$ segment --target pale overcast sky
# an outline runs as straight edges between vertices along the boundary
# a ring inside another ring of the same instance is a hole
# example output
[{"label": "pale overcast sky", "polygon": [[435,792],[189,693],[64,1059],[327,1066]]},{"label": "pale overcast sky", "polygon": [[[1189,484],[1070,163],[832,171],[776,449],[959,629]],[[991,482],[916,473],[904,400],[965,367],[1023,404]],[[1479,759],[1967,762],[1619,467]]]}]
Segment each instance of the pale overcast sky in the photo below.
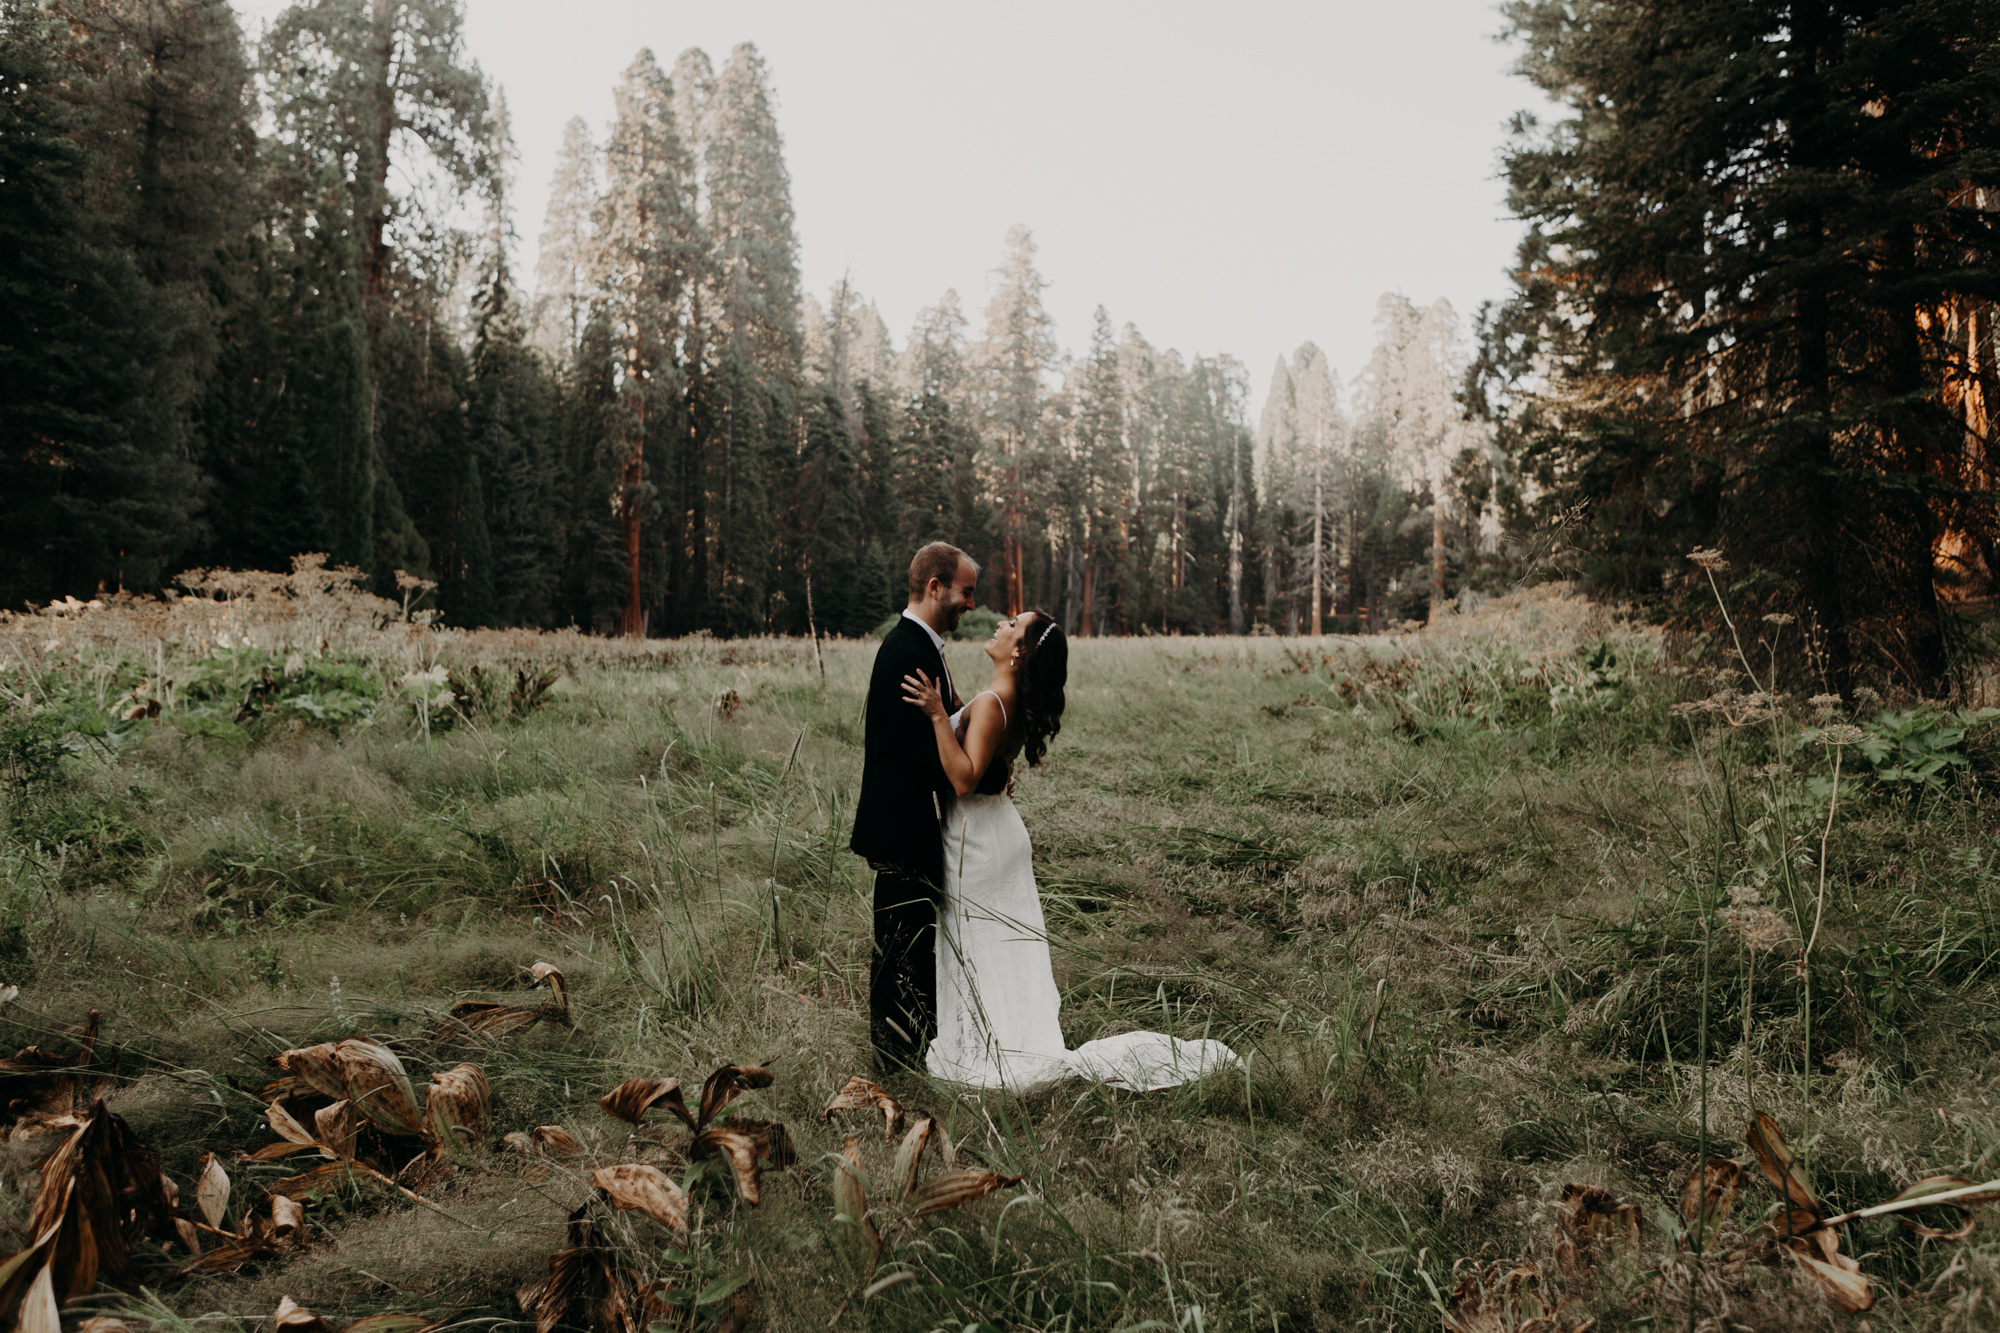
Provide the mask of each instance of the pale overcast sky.
[{"label": "pale overcast sky", "polygon": [[[1084,350],[1095,305],[1183,355],[1231,352],[1251,369],[1253,420],[1272,359],[1314,339],[1348,381],[1366,364],[1377,295],[1395,290],[1422,304],[1446,296],[1467,323],[1480,301],[1504,295],[1518,227],[1507,219],[1495,160],[1512,111],[1539,104],[1537,92],[1513,75],[1492,0],[1245,0],[1239,3],[1011,0],[1005,5],[823,0],[566,0],[466,0],[468,51],[506,93],[519,152],[520,275],[531,280],[546,193],[565,122],[581,114],[602,143],[615,77],[644,46],[666,67],[688,46],[703,47],[719,69],[736,43],[754,41],[770,68],[794,191],[804,287],[822,298],[843,273],[878,306],[900,350],[918,309],[956,287],[976,332],[1007,229],[1019,221],[1033,230],[1061,345]],[[252,37],[281,0],[238,0]]]}]

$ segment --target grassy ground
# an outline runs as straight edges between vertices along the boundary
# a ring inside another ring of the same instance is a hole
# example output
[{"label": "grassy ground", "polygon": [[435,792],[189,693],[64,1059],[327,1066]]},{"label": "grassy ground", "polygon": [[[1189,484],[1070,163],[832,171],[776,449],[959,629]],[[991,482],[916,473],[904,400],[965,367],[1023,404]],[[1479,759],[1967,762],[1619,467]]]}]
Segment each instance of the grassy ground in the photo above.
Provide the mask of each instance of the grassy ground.
[{"label": "grassy ground", "polygon": [[[1374,640],[1171,639],[1077,642],[1065,730],[1016,794],[1035,845],[1071,1044],[1132,1027],[1221,1037],[1248,1057],[1240,1072],[1142,1097],[1073,1084],[1039,1096],[964,1098],[905,1076],[888,1086],[980,1162],[1023,1180],[969,1207],[914,1221],[880,1204],[885,1251],[868,1283],[847,1260],[829,1161],[862,1120],[822,1124],[818,1110],[851,1074],[866,1073],[867,874],[844,847],[859,770],[859,705],[873,644],[752,641],[613,646],[561,636],[444,636],[348,613],[338,588],[286,620],[256,609],[86,610],[7,626],[0,976],[21,990],[0,1012],[0,1043],[47,1042],[99,1009],[109,1101],[189,1195],[202,1158],[269,1143],[258,1092],[279,1050],[360,1034],[392,1043],[415,1079],[472,1058],[493,1081],[493,1134],[560,1124],[588,1155],[527,1162],[483,1144],[419,1203],[366,1194],[315,1202],[305,1250],[231,1275],[187,1278],[149,1249],[144,1294],[100,1292],[91,1307],[162,1325],[257,1323],[286,1295],[336,1322],[387,1311],[517,1322],[516,1286],[547,1272],[593,1165],[664,1158],[595,1104],[617,1082],[773,1059],[776,1082],[735,1109],[786,1123],[799,1156],[749,1208],[717,1179],[697,1184],[693,1244],[622,1212],[603,1224],[637,1270],[755,1280],[766,1328],[1502,1328],[1566,1299],[1555,1327],[1807,1328],[1849,1323],[1791,1263],[1727,1257],[1777,1197],[1754,1179],[1705,1258],[1679,1239],[1679,1189],[1703,1155],[1752,1160],[1742,1132],[1753,1107],[1777,1119],[1831,1209],[1880,1203],[1923,1174],[1996,1172],[1997,726],[1870,701],[1848,713],[1743,700],[1753,684],[1681,671],[1654,638],[1547,589],[1419,634]],[[1987,1327],[2000,1243],[1924,1238],[1879,1217],[1842,1231],[1875,1292],[1872,1329]],[[424,1035],[455,1001],[536,999],[526,969],[541,960],[566,972],[577,1022],[467,1046]],[[1584,1264],[1557,1258],[1563,1186],[1583,1182],[1638,1206],[1637,1241],[1599,1240]],[[42,1134],[0,1148],[0,1254],[22,1248],[36,1168],[60,1138]],[[1538,1298],[1460,1284],[1534,1263]],[[241,1198],[298,1164],[229,1164]],[[871,1132],[862,1165],[880,1200],[890,1153]],[[708,1327],[737,1307],[719,1298],[684,1320]],[[982,660],[965,643],[950,650],[961,680]]]}]

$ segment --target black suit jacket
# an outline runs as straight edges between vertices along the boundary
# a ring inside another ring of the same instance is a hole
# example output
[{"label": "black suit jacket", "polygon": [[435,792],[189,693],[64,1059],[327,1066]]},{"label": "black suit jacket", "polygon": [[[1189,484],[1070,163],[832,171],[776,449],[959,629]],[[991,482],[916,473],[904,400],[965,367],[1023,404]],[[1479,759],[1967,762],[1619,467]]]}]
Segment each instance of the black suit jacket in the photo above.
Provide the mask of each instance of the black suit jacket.
[{"label": "black suit jacket", "polygon": [[939,813],[954,795],[940,760],[932,720],[906,700],[902,692],[903,677],[919,670],[944,689],[943,657],[920,626],[903,616],[883,641],[875,660],[867,695],[864,734],[864,766],[850,849],[872,862],[891,865],[931,879],[942,880],[943,852]]}]

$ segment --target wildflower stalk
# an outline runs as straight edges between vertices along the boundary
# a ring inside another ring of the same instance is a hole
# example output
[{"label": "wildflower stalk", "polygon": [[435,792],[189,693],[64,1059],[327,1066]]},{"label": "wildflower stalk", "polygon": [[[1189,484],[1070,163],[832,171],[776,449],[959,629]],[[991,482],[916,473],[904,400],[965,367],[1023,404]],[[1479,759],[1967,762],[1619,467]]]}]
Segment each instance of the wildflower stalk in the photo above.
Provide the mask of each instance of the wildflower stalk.
[{"label": "wildflower stalk", "polygon": [[1690,554],[1690,558],[1705,573],[1725,624],[1729,630],[1737,655],[1754,689],[1762,692],[1764,688],[1758,681],[1741,642],[1737,627],[1729,614],[1715,577],[1717,570],[1727,570],[1728,566],[1718,549],[1698,549]]}]

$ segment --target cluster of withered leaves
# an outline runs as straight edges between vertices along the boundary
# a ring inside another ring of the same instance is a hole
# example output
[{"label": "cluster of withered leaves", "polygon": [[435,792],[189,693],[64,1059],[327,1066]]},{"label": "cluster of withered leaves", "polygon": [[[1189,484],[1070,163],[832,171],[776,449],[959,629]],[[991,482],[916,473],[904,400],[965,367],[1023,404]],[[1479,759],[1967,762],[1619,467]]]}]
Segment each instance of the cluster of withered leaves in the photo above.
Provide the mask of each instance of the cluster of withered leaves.
[{"label": "cluster of withered leaves", "polygon": [[[597,1200],[593,1197],[569,1214],[563,1247],[553,1256],[549,1276],[524,1284],[516,1294],[522,1310],[535,1318],[537,1333],[551,1333],[559,1326],[587,1328],[597,1333],[645,1333],[657,1324],[685,1324],[700,1294],[674,1276],[647,1276],[634,1271],[621,1250],[603,1240],[593,1210]],[[711,1333],[741,1333],[755,1314],[761,1298],[754,1282],[743,1281],[718,1299],[728,1302]],[[603,1182],[607,1173],[630,1173],[634,1168],[623,1165],[594,1173],[599,1196],[614,1201],[632,1196],[611,1193]],[[679,1189],[653,1167],[640,1167],[640,1172],[650,1172],[678,1197]],[[680,1234],[686,1235],[685,1197],[679,1197]],[[619,1207],[641,1206],[619,1201]]]},{"label": "cluster of withered leaves", "polygon": [[15,1320],[23,1330],[57,1330],[61,1305],[92,1290],[100,1279],[123,1282],[136,1276],[135,1245],[147,1239],[163,1247],[178,1243],[200,1249],[193,1227],[176,1212],[177,1189],[161,1171],[156,1157],[100,1099],[92,1104],[41,1168],[29,1222],[32,1245],[0,1260],[0,1325]]},{"label": "cluster of withered leaves", "polygon": [[[1771,1215],[1738,1246],[1721,1256],[1725,1264],[1765,1261],[1788,1261],[1802,1286],[1818,1291],[1844,1312],[1857,1313],[1871,1308],[1876,1297],[1857,1260],[1839,1251],[1838,1226],[1876,1216],[1896,1216],[1902,1224],[1927,1237],[1948,1241],[1964,1239],[1976,1225],[1969,1210],[2000,1198],[2000,1180],[1979,1184],[1958,1174],[1927,1175],[1884,1203],[1830,1216],[1773,1118],[1759,1111],[1750,1121],[1744,1138],[1761,1173],[1781,1196]],[[1749,1168],[1742,1162],[1721,1158],[1709,1160],[1690,1177],[1682,1192],[1682,1214],[1688,1228],[1687,1244],[1697,1237],[1705,1250],[1727,1229],[1732,1208]],[[1949,1231],[1918,1223],[1915,1214],[1941,1209],[1965,1212],[1963,1223]]]},{"label": "cluster of withered leaves", "polygon": [[[693,1135],[684,1149],[687,1160],[719,1159],[728,1165],[739,1196],[751,1206],[761,1201],[760,1161],[783,1169],[797,1160],[786,1126],[774,1120],[735,1117],[720,1125],[711,1122],[746,1092],[770,1086],[774,1079],[768,1061],[760,1065],[724,1065],[711,1073],[702,1086],[696,1111],[689,1111],[677,1079],[629,1079],[599,1100],[604,1113],[637,1126],[644,1126],[646,1112],[661,1106],[674,1114]],[[633,1136],[638,1140],[661,1144],[658,1134]]]},{"label": "cluster of withered leaves", "polygon": [[[959,1167],[959,1151],[935,1119],[927,1116],[913,1121],[897,1142],[897,1132],[907,1119],[905,1109],[891,1094],[867,1079],[855,1075],[822,1109],[821,1120],[829,1120],[838,1111],[880,1112],[884,1119],[884,1143],[897,1145],[884,1199],[905,1211],[905,1222],[970,1203],[1023,1179],[981,1168]],[[862,1161],[863,1135],[849,1135],[834,1165],[833,1186],[835,1205],[831,1237],[861,1284],[869,1283],[880,1263],[885,1240],[872,1212]],[[919,1186],[923,1157],[934,1140],[945,1171]]]},{"label": "cluster of withered leaves", "polygon": [[40,1166],[29,1224],[33,1245],[0,1261],[0,1327],[11,1319],[24,1328],[56,1330],[62,1305],[92,1290],[100,1280],[122,1282],[136,1278],[142,1245],[182,1246],[193,1256],[182,1271],[227,1271],[254,1257],[292,1247],[302,1239],[303,1211],[290,1199],[268,1195],[268,1206],[246,1211],[238,1230],[224,1226],[230,1181],[212,1155],[206,1158],[191,1210],[182,1206],[179,1188],[162,1172],[154,1154],[102,1100],[108,1084],[86,1092],[99,1031],[99,1013],[91,1011],[73,1053],[57,1054],[33,1044],[0,1064],[0,1097],[8,1141],[61,1133],[63,1140]]},{"label": "cluster of withered leaves", "polygon": [[[232,1181],[215,1153],[207,1154],[189,1204],[126,1124],[88,1091],[100,1019],[92,1010],[71,1052],[30,1045],[0,1063],[0,1128],[8,1141],[59,1133],[66,1137],[41,1167],[30,1220],[32,1246],[0,1259],[0,1328],[16,1326],[30,1333],[59,1333],[61,1306],[104,1281],[125,1282],[138,1276],[135,1247],[145,1242],[188,1250],[182,1273],[234,1271],[250,1261],[304,1247],[304,1203],[323,1193],[376,1187],[418,1201],[418,1191],[454,1172],[453,1160],[484,1143],[490,1118],[490,1085],[482,1069],[466,1062],[432,1075],[421,1103],[397,1054],[381,1043],[358,1038],[283,1051],[275,1060],[285,1076],[265,1086],[266,1118],[278,1140],[241,1157],[261,1163],[310,1154],[321,1160],[298,1174],[269,1183],[231,1220]],[[520,1138],[528,1148],[562,1155],[582,1148],[558,1127],[546,1126]],[[392,1316],[353,1325],[365,1333],[406,1333],[427,1323],[415,1316]],[[559,1003],[541,1015],[568,1021],[568,996],[559,970],[537,963],[535,977],[556,987]],[[279,1326],[303,1333],[327,1329],[318,1317],[294,1307],[280,1310]],[[471,1029],[489,1032],[523,1030],[490,1020]]]},{"label": "cluster of withered leaves", "polygon": [[186,1225],[214,1239],[214,1248],[198,1249],[197,1256],[184,1267],[183,1272],[232,1272],[251,1261],[303,1248],[305,1242],[304,1209],[300,1200],[278,1188],[267,1189],[255,1205],[244,1210],[233,1230],[229,1223],[229,1205],[233,1189],[230,1177],[214,1154],[206,1154],[194,1195],[199,1219]]},{"label": "cluster of withered leaves", "polygon": [[[1837,1228],[1849,1222],[1890,1215],[1925,1237],[1948,1241],[1964,1239],[1976,1225],[1969,1210],[2000,1199],[2000,1180],[1978,1183],[1959,1175],[1926,1176],[1884,1203],[1833,1215],[1823,1206],[1775,1119],[1759,1111],[1749,1120],[1744,1137],[1753,1162],[1717,1157],[1704,1162],[1689,1176],[1681,1192],[1682,1248],[1712,1255],[1709,1276],[1724,1280],[1753,1263],[1787,1264],[1801,1289],[1817,1293],[1850,1315],[1871,1309],[1876,1295],[1856,1259],[1840,1252]],[[1447,1325],[1455,1333],[1573,1333],[1593,1322],[1567,1323],[1574,1297],[1552,1299],[1542,1289],[1542,1274],[1530,1260],[1510,1266],[1461,1260]],[[1555,1234],[1556,1260],[1565,1278],[1585,1281],[1604,1257],[1621,1248],[1636,1252],[1643,1233],[1639,1208],[1596,1186],[1566,1184]],[[1753,1166],[1780,1196],[1765,1218],[1745,1232],[1731,1228],[1732,1212]],[[1955,1209],[1967,1215],[1950,1230],[1921,1224],[1914,1214]]]},{"label": "cluster of withered leaves", "polygon": [[[604,1206],[640,1212],[666,1228],[680,1245],[690,1246],[690,1199],[680,1184],[654,1164],[633,1162],[600,1167],[590,1173],[594,1194],[569,1215],[563,1247],[552,1257],[549,1275],[526,1284],[516,1294],[522,1310],[535,1318],[538,1333],[550,1333],[560,1325],[582,1326],[600,1333],[641,1333],[661,1321],[684,1322],[702,1294],[682,1276],[653,1276],[632,1267],[626,1255],[601,1237],[597,1210]],[[739,1199],[752,1207],[761,1201],[761,1169],[790,1167],[797,1159],[788,1132],[780,1121],[737,1117],[714,1124],[722,1112],[747,1092],[771,1086],[773,1078],[768,1062],[760,1065],[724,1065],[703,1082],[696,1110],[689,1110],[677,1079],[629,1079],[599,1100],[602,1110],[614,1117],[643,1128],[647,1111],[664,1106],[693,1134],[679,1150],[688,1161],[722,1160]],[[738,1333],[754,1315],[760,1299],[755,1283],[744,1280],[708,1300],[727,1303],[717,1328],[723,1333]],[[572,1155],[584,1151],[574,1138],[556,1127],[546,1125],[532,1134],[508,1135],[507,1145],[528,1155]],[[669,1147],[656,1132],[632,1136],[635,1143]]]},{"label": "cluster of withered leaves", "polygon": [[535,962],[530,969],[534,985],[548,984],[554,998],[549,1002],[533,1005],[512,1005],[491,1001],[464,1001],[453,1006],[446,1017],[426,1032],[429,1040],[440,1042],[483,1036],[494,1039],[522,1034],[545,1020],[567,1027],[573,1024],[566,978],[558,968],[546,962]]},{"label": "cluster of withered leaves", "polygon": [[[314,1151],[326,1160],[303,1174],[269,1187],[294,1196],[364,1183],[382,1184],[410,1196],[452,1175],[452,1158],[482,1142],[490,1119],[490,1084],[479,1066],[466,1062],[432,1075],[421,1107],[400,1058],[386,1046],[363,1038],[351,1039],[284,1051],[275,1058],[287,1077],[266,1085],[267,1120],[279,1140],[248,1155],[251,1160],[268,1161]],[[422,1149],[411,1157],[403,1146],[420,1143]]]},{"label": "cluster of withered leaves", "polygon": [[[1446,1326],[1450,1333],[1585,1333],[1596,1321],[1577,1312],[1578,1297],[1551,1291],[1539,1266],[1526,1257],[1509,1265],[1485,1256],[1457,1261]],[[1564,1186],[1555,1230],[1554,1243],[1558,1271],[1571,1282],[1585,1279],[1598,1261],[1620,1247],[1637,1247],[1641,1230],[1639,1209],[1596,1186],[1570,1182]]]}]

